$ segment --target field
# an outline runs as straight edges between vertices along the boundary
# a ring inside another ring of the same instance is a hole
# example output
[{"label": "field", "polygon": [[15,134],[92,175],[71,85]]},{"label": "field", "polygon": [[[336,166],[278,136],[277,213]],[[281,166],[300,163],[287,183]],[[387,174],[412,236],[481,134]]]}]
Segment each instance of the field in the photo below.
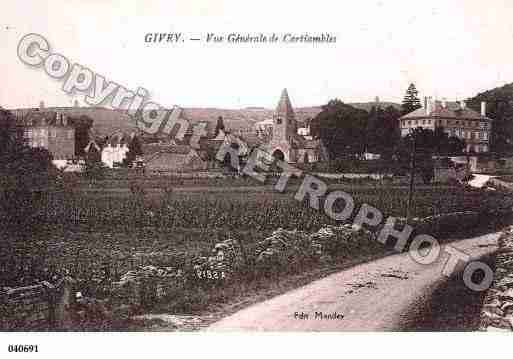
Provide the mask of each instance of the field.
[{"label": "field", "polygon": [[[2,233],[1,258],[10,258],[1,264],[3,286],[30,284],[37,280],[51,280],[54,274],[69,274],[78,281],[77,285],[84,294],[101,298],[109,295],[110,285],[128,271],[148,265],[172,268],[189,267],[194,258],[211,255],[214,245],[228,238],[236,239],[244,248],[253,248],[255,243],[267,237],[278,228],[303,231],[312,233],[329,224],[340,225],[324,214],[293,198],[298,186],[293,184],[283,193],[273,191],[270,186],[226,187],[215,186],[210,188],[176,186],[172,189],[140,188],[132,192],[126,188],[107,189],[98,187],[87,190],[63,191],[50,194],[42,199],[35,229],[13,233]],[[485,192],[457,186],[422,186],[415,192],[413,212],[416,217],[466,210],[485,211],[495,206],[504,196],[497,192]],[[385,216],[404,216],[406,209],[407,188],[378,184],[367,185],[331,184],[330,189],[344,190],[353,196],[357,208],[361,203],[367,203],[381,210]],[[208,291],[202,286],[190,288],[182,298],[166,304],[166,309],[188,312],[205,310],[209,305],[228,300],[230,290],[233,295],[240,295],[243,283],[216,291]],[[340,260],[347,262],[385,253],[385,249],[378,244],[366,242],[349,247]],[[253,289],[268,283],[258,279]],[[282,273],[286,275],[298,275],[298,273]]]}]

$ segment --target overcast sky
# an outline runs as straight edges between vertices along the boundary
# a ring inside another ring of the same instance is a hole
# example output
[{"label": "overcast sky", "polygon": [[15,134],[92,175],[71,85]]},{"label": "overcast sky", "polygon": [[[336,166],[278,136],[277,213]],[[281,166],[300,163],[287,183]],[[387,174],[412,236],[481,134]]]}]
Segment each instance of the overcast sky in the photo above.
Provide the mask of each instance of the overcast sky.
[{"label": "overcast sky", "polygon": [[[62,83],[49,78],[42,69],[30,68],[20,62],[16,54],[17,44],[23,35],[33,32],[46,36],[53,50],[134,91],[139,85],[149,90],[151,99],[165,106],[236,108],[250,106],[274,107],[283,87],[287,87],[294,106],[320,105],[337,96],[345,102],[370,101],[377,95],[383,100],[400,102],[409,83],[414,82],[422,95],[444,97],[452,100],[472,96],[478,92],[513,81],[513,4],[505,0],[460,0],[401,1],[379,0],[338,1],[220,0],[183,1],[87,0],[22,0],[3,4],[0,13],[1,74],[0,105],[9,108],[35,106],[43,99],[47,105],[70,105],[74,100],[60,89]],[[144,35],[149,32],[174,32],[186,32],[188,36],[202,35],[208,32],[284,32],[307,33],[331,32],[337,36],[336,44],[324,44],[236,46],[232,45],[208,46],[201,42],[187,42],[181,45],[149,45],[144,43]]]}]

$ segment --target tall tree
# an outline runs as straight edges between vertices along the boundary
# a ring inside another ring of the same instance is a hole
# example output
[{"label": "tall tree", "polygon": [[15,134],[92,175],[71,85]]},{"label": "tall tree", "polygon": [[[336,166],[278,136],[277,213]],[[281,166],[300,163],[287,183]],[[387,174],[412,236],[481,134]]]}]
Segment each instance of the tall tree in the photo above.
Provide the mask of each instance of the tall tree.
[{"label": "tall tree", "polygon": [[331,158],[341,157],[348,154],[361,154],[365,149],[365,134],[367,123],[368,115],[367,111],[358,109],[344,103],[338,99],[333,99],[326,105],[322,107],[322,111],[312,120],[311,127],[312,135],[322,140],[328,151]]},{"label": "tall tree", "polygon": [[422,107],[420,101],[418,97],[418,91],[413,83],[412,82],[409,86],[403,99],[402,105],[402,109],[403,115],[411,112],[417,109]]},{"label": "tall tree", "polygon": [[70,118],[71,123],[75,129],[75,156],[84,156],[84,151],[85,147],[89,144],[90,138],[90,130],[93,124],[93,119],[85,115],[78,117],[74,117]]},{"label": "tall tree", "polygon": [[132,139],[128,146],[129,151],[127,153],[126,157],[126,161],[127,163],[131,163],[135,161],[137,156],[139,156],[143,155],[142,146],[140,141],[137,135],[135,135]]},{"label": "tall tree", "polygon": [[215,136],[217,136],[220,132],[221,131],[225,132],[225,125],[224,127],[223,117],[221,116],[219,116],[217,120],[215,131]]},{"label": "tall tree", "polygon": [[4,219],[2,226],[15,226],[19,228],[24,228],[31,223],[32,217],[37,211],[36,202],[43,192],[47,192],[55,173],[50,153],[46,149],[38,148],[32,148],[26,145],[20,134],[21,127],[16,125],[16,120],[10,112],[0,108],[0,218]]},{"label": "tall tree", "polygon": [[[420,176],[425,184],[430,183],[434,177],[434,164],[432,159],[436,143],[434,132],[432,130],[420,128],[414,128],[411,133],[401,139],[396,155],[397,155],[403,173],[409,173],[412,162],[415,162],[415,176]],[[415,157],[415,161],[411,161],[413,156]]]},{"label": "tall tree", "polygon": [[379,153],[388,157],[391,155],[399,140],[400,136],[398,119],[401,114],[397,109],[392,106],[383,109],[380,107],[376,108],[374,105],[368,115],[368,120],[366,132],[366,148],[368,152]]}]

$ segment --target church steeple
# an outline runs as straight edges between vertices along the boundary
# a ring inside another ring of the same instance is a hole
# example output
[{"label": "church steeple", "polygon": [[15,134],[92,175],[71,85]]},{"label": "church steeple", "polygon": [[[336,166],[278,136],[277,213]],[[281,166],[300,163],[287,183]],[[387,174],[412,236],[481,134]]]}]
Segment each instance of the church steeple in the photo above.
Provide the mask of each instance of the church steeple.
[{"label": "church steeple", "polygon": [[296,125],[294,113],[288,93],[286,88],[282,91],[279,102],[276,108],[275,113],[273,117],[273,141],[289,141],[291,137],[295,134],[296,130]]},{"label": "church steeple", "polygon": [[278,105],[276,109],[276,112],[282,114],[293,114],[293,110],[289,96],[286,88],[285,87],[282,91],[280,99]]}]

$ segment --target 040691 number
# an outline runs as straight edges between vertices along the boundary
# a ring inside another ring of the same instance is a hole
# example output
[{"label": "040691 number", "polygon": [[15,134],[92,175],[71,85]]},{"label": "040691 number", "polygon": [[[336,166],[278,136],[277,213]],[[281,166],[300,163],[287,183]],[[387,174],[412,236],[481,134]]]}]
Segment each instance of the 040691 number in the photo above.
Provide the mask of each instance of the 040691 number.
[{"label": "040691 number", "polygon": [[36,345],[23,345],[19,344],[21,345],[8,345],[8,352],[27,353],[33,352],[37,353],[38,351],[38,346]]}]

